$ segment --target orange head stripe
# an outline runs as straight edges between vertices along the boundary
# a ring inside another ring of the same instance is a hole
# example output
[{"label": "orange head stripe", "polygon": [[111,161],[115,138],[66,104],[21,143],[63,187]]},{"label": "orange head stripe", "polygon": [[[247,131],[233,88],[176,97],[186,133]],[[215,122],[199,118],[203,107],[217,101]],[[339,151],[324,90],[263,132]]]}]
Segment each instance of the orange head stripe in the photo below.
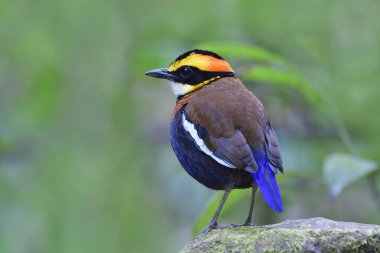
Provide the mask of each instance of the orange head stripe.
[{"label": "orange head stripe", "polygon": [[220,59],[215,58],[211,56],[205,56],[209,58],[209,64],[205,70],[207,71],[216,72],[233,72],[233,71],[231,67],[228,63],[227,61]]},{"label": "orange head stripe", "polygon": [[190,54],[190,55],[183,59],[178,61],[176,61],[169,66],[168,70],[170,71],[174,71],[178,69],[183,66],[192,66],[204,71],[219,72],[233,72],[233,71],[230,65],[224,60],[215,58],[215,57],[207,55],[197,54]]}]

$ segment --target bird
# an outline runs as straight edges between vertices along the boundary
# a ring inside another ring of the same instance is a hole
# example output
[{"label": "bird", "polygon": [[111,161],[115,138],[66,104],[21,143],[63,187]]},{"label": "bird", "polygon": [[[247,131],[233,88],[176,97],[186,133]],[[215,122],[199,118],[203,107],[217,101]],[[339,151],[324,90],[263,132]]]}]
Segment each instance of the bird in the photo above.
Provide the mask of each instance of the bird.
[{"label": "bird", "polygon": [[216,53],[207,50],[193,49],[180,55],[166,68],[155,69],[145,73],[145,75],[156,78],[169,80],[173,92],[177,99],[170,120],[170,140],[173,150],[182,166],[190,176],[203,185],[213,190],[222,190],[224,193],[214,215],[206,228],[201,235],[205,234],[212,230],[224,226],[218,224],[217,220],[225,202],[231,190],[251,188],[251,198],[248,215],[243,225],[252,226],[252,216],[256,193],[258,188],[270,208],[280,213],[284,211],[281,195],[276,179],[278,172],[284,172],[280,150],[276,134],[270,123],[267,113],[259,99],[249,90],[243,84],[227,61]]}]

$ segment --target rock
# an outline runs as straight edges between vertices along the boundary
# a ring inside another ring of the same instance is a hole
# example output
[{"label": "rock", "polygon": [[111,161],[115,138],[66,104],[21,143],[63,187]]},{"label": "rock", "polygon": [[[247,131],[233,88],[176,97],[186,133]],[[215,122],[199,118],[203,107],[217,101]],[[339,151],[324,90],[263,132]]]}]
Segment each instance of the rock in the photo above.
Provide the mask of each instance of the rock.
[{"label": "rock", "polygon": [[294,220],[289,220],[273,225],[245,227],[230,227],[214,230],[203,236],[195,239],[186,245],[182,252],[319,252],[323,253],[332,252],[369,252],[373,253],[380,252],[380,226],[378,225],[334,221],[322,218],[310,218],[312,219]]}]

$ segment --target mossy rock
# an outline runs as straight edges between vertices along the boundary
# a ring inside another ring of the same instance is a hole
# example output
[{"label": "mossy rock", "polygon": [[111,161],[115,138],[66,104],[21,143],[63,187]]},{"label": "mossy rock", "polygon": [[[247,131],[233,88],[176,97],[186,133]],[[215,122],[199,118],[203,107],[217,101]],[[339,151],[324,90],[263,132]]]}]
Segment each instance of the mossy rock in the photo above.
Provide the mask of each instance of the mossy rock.
[{"label": "mossy rock", "polygon": [[331,252],[369,252],[373,253],[380,252],[380,225],[363,224],[350,222],[341,222],[320,218],[310,218],[312,219],[294,220],[287,220],[278,224],[263,226],[241,227],[230,227],[213,230],[207,234],[191,241],[181,252],[320,252],[324,253]]}]

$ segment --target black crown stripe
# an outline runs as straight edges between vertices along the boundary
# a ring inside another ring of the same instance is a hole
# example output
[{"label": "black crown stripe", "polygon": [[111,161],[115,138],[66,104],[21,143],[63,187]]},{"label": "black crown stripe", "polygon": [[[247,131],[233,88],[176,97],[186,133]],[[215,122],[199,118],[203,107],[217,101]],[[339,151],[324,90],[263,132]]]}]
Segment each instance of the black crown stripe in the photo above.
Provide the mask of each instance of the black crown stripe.
[{"label": "black crown stripe", "polygon": [[197,54],[208,55],[214,57],[218,59],[225,60],[222,57],[215,53],[207,50],[195,49],[193,50],[192,50],[182,54],[178,57],[177,57],[175,61],[179,61],[185,58],[191,54],[193,53]]}]

